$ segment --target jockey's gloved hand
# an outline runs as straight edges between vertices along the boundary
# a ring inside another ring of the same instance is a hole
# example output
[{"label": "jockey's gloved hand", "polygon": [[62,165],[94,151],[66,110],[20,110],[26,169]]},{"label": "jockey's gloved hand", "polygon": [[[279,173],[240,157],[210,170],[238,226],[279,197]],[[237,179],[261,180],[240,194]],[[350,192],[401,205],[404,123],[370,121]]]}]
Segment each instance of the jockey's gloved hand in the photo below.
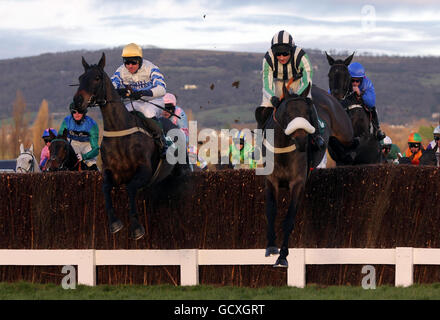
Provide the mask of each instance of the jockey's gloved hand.
[{"label": "jockey's gloved hand", "polygon": [[152,91],[149,89],[145,90],[143,90],[141,91],[142,95],[143,96],[147,96],[152,97],[153,95]]},{"label": "jockey's gloved hand", "polygon": [[122,97],[125,98],[126,98],[129,92],[126,88],[121,88],[117,89],[118,94]]},{"label": "jockey's gloved hand", "polygon": [[82,161],[83,159],[82,154],[80,153],[78,153],[77,156],[78,161]]},{"label": "jockey's gloved hand", "polygon": [[277,108],[280,104],[281,101],[280,100],[277,96],[272,96],[270,100],[270,101],[275,108]]},{"label": "jockey's gloved hand", "polygon": [[130,94],[130,99],[135,100],[139,100],[142,96],[142,92],[138,91],[132,91]]}]

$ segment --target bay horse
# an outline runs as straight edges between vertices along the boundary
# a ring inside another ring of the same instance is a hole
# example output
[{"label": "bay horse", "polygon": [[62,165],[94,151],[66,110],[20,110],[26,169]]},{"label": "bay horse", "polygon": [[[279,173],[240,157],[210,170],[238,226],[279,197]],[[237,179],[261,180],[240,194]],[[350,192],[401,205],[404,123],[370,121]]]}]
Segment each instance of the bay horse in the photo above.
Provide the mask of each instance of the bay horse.
[{"label": "bay horse", "polygon": [[31,144],[30,148],[26,149],[25,149],[23,144],[21,142],[20,147],[20,153],[16,160],[16,165],[15,172],[20,173],[26,173],[41,172],[38,161],[36,159],[34,152],[33,144]]},{"label": "bay horse", "polygon": [[78,160],[76,153],[68,140],[68,130],[64,129],[63,133],[59,133],[56,137],[50,130],[49,133],[51,139],[51,143],[49,149],[50,156],[47,162],[46,169],[48,171],[71,171],[94,170],[98,170],[97,165],[88,166],[82,161]]},{"label": "bay horse", "polygon": [[350,164],[354,165],[361,164],[372,164],[382,162],[381,147],[373,133],[373,128],[371,122],[371,115],[367,107],[355,99],[354,93],[351,88],[351,78],[348,67],[353,58],[354,53],[343,60],[341,59],[336,60],[325,52],[330,68],[328,75],[329,81],[329,87],[331,95],[338,99],[342,106],[348,114],[351,120],[355,138],[359,138],[359,143],[357,147],[354,151],[353,160],[348,163],[343,161],[336,161],[338,165]]},{"label": "bay horse", "polygon": [[[326,152],[325,148],[319,151],[313,150],[310,135],[315,129],[310,123],[310,109],[311,99],[307,97],[310,90],[320,119],[324,124],[321,134],[326,144],[330,143],[333,138],[339,145],[348,149],[353,145],[353,133],[349,118],[340,106],[338,101],[323,90],[313,85],[309,87],[300,95],[291,95],[284,86],[284,98],[279,106],[272,111],[272,116],[267,120],[264,130],[272,129],[274,133],[274,145],[270,146],[265,139],[264,143],[265,149],[274,152],[274,165],[272,173],[267,175],[265,181],[265,189],[267,228],[267,239],[266,256],[280,254],[273,267],[288,267],[287,257],[289,252],[288,243],[290,235],[293,230],[295,217],[299,206],[303,200],[305,186],[310,170],[319,164]],[[288,210],[283,222],[283,232],[284,236],[280,251],[276,245],[275,221],[277,213],[277,204],[279,189],[287,186],[290,198]],[[257,108],[255,115],[260,124],[264,109]]]},{"label": "bay horse", "polygon": [[104,130],[100,150],[102,161],[103,183],[103,190],[105,201],[105,206],[108,217],[109,231],[114,234],[123,228],[123,224],[115,214],[111,196],[111,192],[114,187],[122,185],[126,186],[129,199],[129,218],[130,222],[129,231],[130,237],[136,241],[145,235],[145,229],[139,222],[136,206],[136,195],[140,188],[147,187],[162,180],[170,175],[174,165],[160,159],[159,150],[153,139],[151,134],[142,127],[142,119],[127,110],[109,77],[104,70],[105,62],[104,52],[97,65],[89,65],[82,56],[82,64],[85,72],[79,77],[79,87],[73,98],[75,107],[80,113],[90,107],[98,105],[102,114]]}]

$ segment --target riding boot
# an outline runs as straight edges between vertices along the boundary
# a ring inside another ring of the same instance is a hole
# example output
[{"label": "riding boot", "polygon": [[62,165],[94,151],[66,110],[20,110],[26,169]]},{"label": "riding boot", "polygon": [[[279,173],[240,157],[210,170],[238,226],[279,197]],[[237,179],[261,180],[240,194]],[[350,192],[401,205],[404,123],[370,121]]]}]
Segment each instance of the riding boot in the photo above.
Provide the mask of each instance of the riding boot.
[{"label": "riding boot", "polygon": [[383,140],[386,136],[385,134],[380,128],[377,112],[375,107],[371,108],[370,109],[372,117],[372,123],[374,131],[374,134],[377,140]]},{"label": "riding boot", "polygon": [[314,146],[317,150],[322,150],[325,146],[325,142],[320,133],[320,129],[319,125],[318,116],[315,105],[312,102],[311,106],[310,115],[311,124],[315,127],[315,131],[312,135],[312,142]]},{"label": "riding boot", "polygon": [[151,133],[156,144],[159,148],[160,152],[160,157],[165,159],[168,146],[163,132],[159,125],[158,126],[158,121],[156,117],[152,117],[154,118],[145,118],[144,121],[148,131],[151,132]]}]

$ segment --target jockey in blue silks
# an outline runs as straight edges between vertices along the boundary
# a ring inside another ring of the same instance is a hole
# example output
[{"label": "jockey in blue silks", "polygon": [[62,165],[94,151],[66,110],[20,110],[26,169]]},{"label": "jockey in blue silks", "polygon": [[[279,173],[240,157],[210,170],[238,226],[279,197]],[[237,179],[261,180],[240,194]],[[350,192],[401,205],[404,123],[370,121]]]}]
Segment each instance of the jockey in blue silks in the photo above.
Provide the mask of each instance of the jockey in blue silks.
[{"label": "jockey in blue silks", "polygon": [[376,96],[374,86],[372,82],[366,75],[364,67],[358,62],[352,62],[348,67],[349,72],[351,77],[352,86],[352,90],[356,100],[367,107],[371,113],[372,117],[372,123],[375,133],[376,138],[379,140],[383,140],[386,136],[380,128],[378,117],[376,109]]},{"label": "jockey in blue silks", "polygon": [[159,124],[158,118],[161,114],[161,108],[165,108],[163,98],[166,92],[166,85],[164,77],[159,68],[151,62],[143,58],[142,48],[133,42],[124,47],[122,53],[123,63],[115,72],[111,78],[112,84],[124,100],[125,106],[129,112],[137,111],[143,114],[145,118],[144,122],[149,132],[151,132],[154,140],[160,149],[160,157],[165,158],[167,149],[167,145],[163,131]]},{"label": "jockey in blue silks", "polygon": [[86,115],[87,109],[82,113],[75,109],[74,103],[71,103],[69,107],[71,114],[65,117],[58,132],[62,134],[65,129],[69,130],[67,136],[76,154],[79,161],[83,161],[90,169],[98,170],[97,163],[97,157],[99,153],[99,128],[97,123],[90,117]]}]

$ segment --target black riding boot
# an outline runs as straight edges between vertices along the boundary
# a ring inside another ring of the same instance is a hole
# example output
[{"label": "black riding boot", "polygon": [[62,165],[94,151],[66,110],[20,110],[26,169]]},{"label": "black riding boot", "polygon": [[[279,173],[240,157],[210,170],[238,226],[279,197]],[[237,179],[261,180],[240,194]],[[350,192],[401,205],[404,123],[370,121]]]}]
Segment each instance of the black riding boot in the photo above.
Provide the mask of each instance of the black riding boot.
[{"label": "black riding boot", "polygon": [[374,131],[374,134],[377,140],[383,140],[386,136],[385,134],[380,128],[377,112],[375,107],[374,107],[370,109],[372,116],[372,123]]},{"label": "black riding boot", "polygon": [[158,126],[158,121],[155,116],[154,118],[148,118],[144,119],[144,122],[146,126],[148,131],[152,133],[153,138],[155,142],[158,146],[160,150],[160,157],[165,159],[168,146],[163,132],[159,125]]},{"label": "black riding boot", "polygon": [[318,116],[315,105],[312,102],[311,106],[310,115],[311,124],[315,127],[315,133],[312,134],[312,138],[314,147],[318,150],[322,150],[325,146],[325,142],[320,133],[320,129],[319,125]]}]

